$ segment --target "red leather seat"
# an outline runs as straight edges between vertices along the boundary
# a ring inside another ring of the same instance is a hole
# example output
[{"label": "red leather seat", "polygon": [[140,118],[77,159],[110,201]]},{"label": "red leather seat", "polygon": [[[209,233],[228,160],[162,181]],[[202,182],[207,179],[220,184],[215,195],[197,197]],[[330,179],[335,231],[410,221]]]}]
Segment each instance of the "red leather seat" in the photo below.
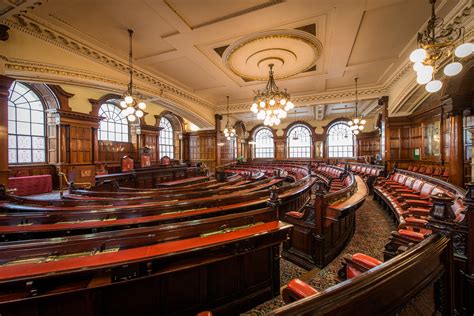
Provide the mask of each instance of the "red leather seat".
[{"label": "red leather seat", "polygon": [[318,291],[299,279],[292,279],[288,284],[286,288],[282,292],[282,298],[285,303],[290,303],[303,298],[319,294]]},{"label": "red leather seat", "polygon": [[425,234],[416,232],[410,230],[402,229],[401,229],[397,231],[400,235],[416,241],[421,241],[425,239]]}]

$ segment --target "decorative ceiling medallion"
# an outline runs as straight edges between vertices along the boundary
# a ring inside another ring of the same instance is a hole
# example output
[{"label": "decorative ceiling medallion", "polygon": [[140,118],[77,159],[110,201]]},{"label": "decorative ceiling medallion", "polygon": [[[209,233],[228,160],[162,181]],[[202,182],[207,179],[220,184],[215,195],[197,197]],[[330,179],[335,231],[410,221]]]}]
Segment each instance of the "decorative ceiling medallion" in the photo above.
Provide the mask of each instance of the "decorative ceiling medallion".
[{"label": "decorative ceiling medallion", "polygon": [[315,66],[318,59],[322,52],[322,44],[316,37],[306,32],[298,30],[270,30],[272,31],[261,32],[249,35],[237,41],[228,47],[225,51],[222,58],[225,66],[237,75],[247,81],[251,80],[266,81],[268,77],[268,70],[269,64],[274,64],[274,75],[275,79],[280,79],[289,77],[305,71]]}]

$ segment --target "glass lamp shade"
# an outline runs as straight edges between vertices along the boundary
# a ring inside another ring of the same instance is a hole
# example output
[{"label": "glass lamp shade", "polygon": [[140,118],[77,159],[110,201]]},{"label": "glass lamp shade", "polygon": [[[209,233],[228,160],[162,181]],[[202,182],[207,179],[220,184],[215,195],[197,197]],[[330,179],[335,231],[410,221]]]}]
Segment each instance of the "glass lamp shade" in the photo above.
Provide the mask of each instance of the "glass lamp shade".
[{"label": "glass lamp shade", "polygon": [[136,116],[140,118],[143,117],[144,113],[142,110],[137,110],[135,114]]},{"label": "glass lamp shade", "polygon": [[123,100],[121,101],[120,102],[120,106],[125,109],[127,107],[127,103]]},{"label": "glass lamp shade", "polygon": [[421,62],[417,62],[413,64],[413,69],[417,72],[419,72],[424,65]]},{"label": "glass lamp shade", "polygon": [[356,135],[360,134],[359,133],[359,130],[355,130],[352,132]]},{"label": "glass lamp shade", "polygon": [[281,98],[280,103],[283,107],[286,103],[287,102],[286,99],[282,99]]},{"label": "glass lamp shade", "polygon": [[427,92],[434,93],[438,91],[442,88],[442,82],[439,80],[432,80],[434,81],[430,81],[425,87],[427,91]]},{"label": "glass lamp shade", "polygon": [[133,97],[128,95],[126,96],[125,96],[124,100],[126,104],[130,104],[133,103]]},{"label": "glass lamp shade", "polygon": [[138,103],[138,105],[139,109],[144,110],[146,108],[146,104],[143,102],[142,102]]},{"label": "glass lamp shade", "polygon": [[269,103],[271,106],[275,105],[276,101],[273,99],[272,98],[269,102]]},{"label": "glass lamp shade", "polygon": [[446,76],[454,76],[460,73],[461,72],[463,67],[461,63],[457,62],[453,62],[445,66],[443,71]]},{"label": "glass lamp shade", "polygon": [[265,106],[265,102],[264,101],[260,101],[259,105],[260,105],[261,108],[264,108]]},{"label": "glass lamp shade", "polygon": [[418,74],[427,74],[432,75],[434,71],[434,68],[431,66],[423,66],[423,68],[422,66],[418,72]]},{"label": "glass lamp shade", "polygon": [[134,122],[136,120],[136,116],[132,114],[128,116],[128,119],[130,122]]},{"label": "glass lamp shade", "polygon": [[229,131],[227,127],[224,129],[224,133],[227,134],[228,134]]},{"label": "glass lamp shade", "polygon": [[281,122],[281,120],[277,118],[278,119],[275,119],[274,123],[276,124],[274,125],[279,125]]},{"label": "glass lamp shade", "polygon": [[422,73],[418,73],[417,78],[417,83],[422,85],[425,84],[426,84],[432,80],[432,74]]},{"label": "glass lamp shade", "polygon": [[258,104],[254,102],[252,105],[252,108],[257,108],[258,106]]},{"label": "glass lamp shade", "polygon": [[289,109],[293,109],[294,108],[294,104],[290,101],[288,101],[287,104],[288,107],[289,105]]},{"label": "glass lamp shade", "polygon": [[456,57],[461,58],[465,57],[471,54],[474,50],[474,44],[470,43],[464,43],[460,45],[455,49],[454,53]]},{"label": "glass lamp shade", "polygon": [[127,108],[129,115],[130,113],[130,115],[135,113],[135,108],[133,107],[128,107],[128,110]]},{"label": "glass lamp shade", "polygon": [[266,115],[266,113],[262,110],[260,110],[257,115],[257,119],[262,120],[264,120]]},{"label": "glass lamp shade", "polygon": [[358,128],[359,130],[363,130],[364,128],[364,126],[363,125],[359,125]]},{"label": "glass lamp shade", "polygon": [[364,119],[363,118],[360,122],[360,124],[364,125],[365,123],[366,125],[366,120]]},{"label": "glass lamp shade", "polygon": [[226,139],[229,140],[232,138],[229,136],[227,136]]},{"label": "glass lamp shade", "polygon": [[415,50],[410,54],[410,61],[414,62],[412,63],[421,62],[426,58],[427,54],[426,50],[422,48],[419,48]]},{"label": "glass lamp shade", "polygon": [[360,120],[358,119],[360,118],[356,118],[353,120],[354,124],[358,124]]},{"label": "glass lamp shade", "polygon": [[252,112],[256,114],[257,112],[258,114],[258,108],[252,108]]},{"label": "glass lamp shade", "polygon": [[352,120],[351,122],[350,120],[348,123],[349,126],[352,126],[353,124]]}]

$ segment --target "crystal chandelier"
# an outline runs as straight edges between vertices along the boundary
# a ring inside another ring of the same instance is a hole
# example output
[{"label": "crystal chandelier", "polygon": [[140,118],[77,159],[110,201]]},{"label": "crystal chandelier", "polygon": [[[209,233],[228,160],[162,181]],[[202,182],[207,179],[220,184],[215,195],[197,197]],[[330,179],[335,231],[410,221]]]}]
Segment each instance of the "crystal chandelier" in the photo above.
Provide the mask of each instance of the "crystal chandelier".
[{"label": "crystal chandelier", "polygon": [[355,116],[352,120],[348,122],[348,124],[354,135],[358,135],[360,131],[364,130],[364,125],[366,124],[366,120],[361,117],[358,116],[358,87],[357,83],[358,83],[358,77],[354,78],[355,84],[355,98],[356,96],[355,105]]},{"label": "crystal chandelier", "polygon": [[417,40],[419,48],[413,51],[410,55],[410,61],[414,63],[413,68],[417,74],[417,83],[421,85],[425,85],[425,89],[431,93],[439,91],[442,87],[443,83],[439,80],[434,80],[434,76],[440,67],[445,58],[451,58],[451,62],[444,67],[443,71],[446,76],[454,76],[460,73],[463,67],[459,61],[456,61],[456,57],[460,59],[473,53],[474,47],[473,43],[462,43],[456,47],[456,41],[464,36],[464,28],[455,28],[452,26],[445,27],[443,19],[436,17],[435,8],[436,0],[429,0],[432,7],[432,12],[431,17],[425,30],[418,34]]},{"label": "crystal chandelier", "polygon": [[132,42],[133,30],[129,29],[128,31],[129,35],[129,73],[130,77],[128,86],[127,91],[125,91],[120,102],[120,106],[122,107],[122,114],[127,117],[130,122],[136,121],[137,117],[139,118],[143,117],[144,113],[143,111],[146,107],[146,104],[135,95],[135,97],[133,93],[133,67],[132,60],[133,62]]},{"label": "crystal chandelier", "polygon": [[254,102],[251,107],[252,112],[257,114],[257,119],[263,120],[265,126],[279,125],[282,119],[286,117],[288,111],[294,108],[294,104],[290,100],[290,95],[285,88],[285,90],[281,92],[274,81],[273,72],[273,64],[269,64],[269,78],[265,90],[263,91],[258,90],[254,98]]},{"label": "crystal chandelier", "polygon": [[227,96],[227,120],[226,125],[224,129],[224,135],[228,141],[229,140],[235,137],[236,133],[234,126],[229,123],[229,96]]}]

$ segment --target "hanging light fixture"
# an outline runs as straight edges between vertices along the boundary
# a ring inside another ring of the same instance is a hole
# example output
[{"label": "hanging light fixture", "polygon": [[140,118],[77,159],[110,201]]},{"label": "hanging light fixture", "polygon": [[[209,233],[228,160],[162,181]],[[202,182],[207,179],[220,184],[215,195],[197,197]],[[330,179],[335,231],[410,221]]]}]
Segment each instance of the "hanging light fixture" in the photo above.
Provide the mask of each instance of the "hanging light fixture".
[{"label": "hanging light fixture", "polygon": [[410,55],[410,61],[414,63],[413,68],[417,74],[417,83],[421,85],[425,85],[425,89],[431,93],[439,91],[442,87],[443,83],[439,80],[434,80],[434,76],[439,69],[445,58],[451,58],[451,62],[444,67],[443,71],[446,76],[454,76],[460,73],[463,67],[459,61],[456,61],[456,57],[460,59],[468,56],[474,52],[474,44],[470,43],[462,43],[456,47],[456,43],[460,38],[464,36],[464,28],[456,28],[452,26],[445,27],[443,19],[436,16],[435,7],[436,0],[429,0],[432,7],[431,17],[425,30],[418,34],[417,41],[419,46]]},{"label": "hanging light fixture", "polygon": [[235,137],[236,133],[235,127],[229,123],[229,96],[227,96],[227,120],[226,125],[224,129],[224,135],[228,141],[229,140]]},{"label": "hanging light fixture", "polygon": [[257,115],[257,119],[263,120],[265,126],[279,125],[282,119],[286,117],[288,111],[294,108],[294,104],[290,100],[290,95],[285,88],[285,90],[281,92],[274,81],[273,72],[273,64],[269,64],[269,78],[265,90],[263,91],[258,90],[254,98],[254,102],[251,107],[251,111]]},{"label": "hanging light fixture", "polygon": [[144,113],[143,111],[146,107],[146,104],[141,100],[133,93],[133,62],[132,39],[134,31],[130,29],[128,30],[129,36],[129,83],[127,89],[124,93],[120,102],[120,107],[121,105],[123,115],[131,122],[135,121],[139,118],[143,117]]},{"label": "hanging light fixture", "polygon": [[[255,145],[256,143],[256,141],[252,139],[252,140],[247,143],[250,145]],[[251,126],[253,126],[253,114],[254,114],[252,111],[251,116]]]},{"label": "hanging light fixture", "polygon": [[[299,133],[298,135],[297,130],[295,130],[295,133],[294,131],[292,139],[296,141],[297,140],[299,139]],[[294,120],[296,123],[297,118],[296,120],[296,110],[295,108],[294,115]]]},{"label": "hanging light fixture", "polygon": [[366,120],[361,117],[358,116],[358,78],[356,77],[354,78],[355,84],[355,98],[356,96],[355,105],[355,116],[352,120],[348,122],[348,124],[354,135],[358,135],[364,128],[365,123],[366,125]]}]

